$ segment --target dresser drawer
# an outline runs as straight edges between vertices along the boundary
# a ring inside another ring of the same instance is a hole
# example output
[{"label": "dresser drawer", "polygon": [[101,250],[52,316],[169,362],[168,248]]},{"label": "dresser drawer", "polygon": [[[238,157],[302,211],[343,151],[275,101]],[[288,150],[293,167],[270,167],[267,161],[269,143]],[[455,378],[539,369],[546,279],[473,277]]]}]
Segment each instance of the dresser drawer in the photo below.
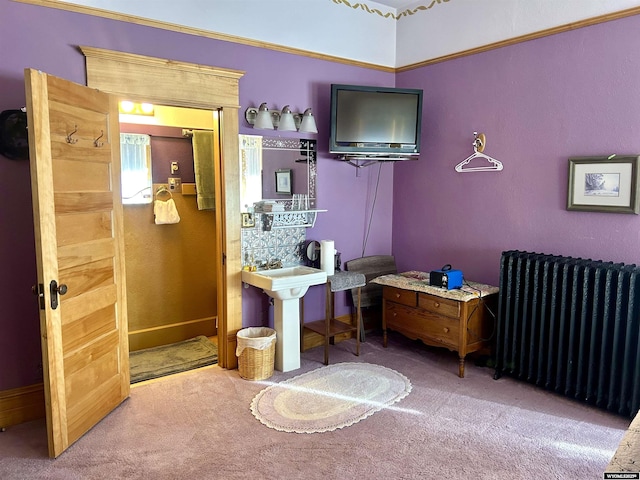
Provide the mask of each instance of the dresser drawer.
[{"label": "dresser drawer", "polygon": [[425,315],[421,324],[422,334],[425,338],[433,341],[437,344],[441,344],[458,350],[459,346],[459,331],[460,325],[458,320],[446,317],[433,317],[430,315]]},{"label": "dresser drawer", "polygon": [[384,299],[397,303],[413,307],[417,307],[417,292],[409,290],[405,290],[391,287],[385,287],[383,290],[383,295]]},{"label": "dresser drawer", "polygon": [[459,321],[454,319],[433,314],[424,310],[410,308],[400,305],[391,303],[387,303],[384,312],[388,328],[399,332],[412,339],[419,339],[428,344],[445,346],[457,349],[459,341]]},{"label": "dresser drawer", "polygon": [[458,319],[460,315],[460,305],[458,301],[439,297],[423,293],[418,293],[418,307],[438,315],[440,315]]}]

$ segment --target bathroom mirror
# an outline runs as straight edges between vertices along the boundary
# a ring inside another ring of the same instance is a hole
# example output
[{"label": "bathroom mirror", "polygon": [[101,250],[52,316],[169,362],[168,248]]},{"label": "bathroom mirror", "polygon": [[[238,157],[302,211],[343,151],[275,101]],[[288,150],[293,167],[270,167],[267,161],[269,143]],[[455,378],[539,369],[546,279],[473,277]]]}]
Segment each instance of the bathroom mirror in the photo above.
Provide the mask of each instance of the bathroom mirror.
[{"label": "bathroom mirror", "polygon": [[[287,209],[291,207],[293,195],[303,194],[309,197],[309,209],[314,209],[316,205],[316,184],[317,178],[316,141],[309,139],[297,139],[275,138],[241,134],[239,139],[241,179],[240,198],[241,212],[248,212],[256,201],[269,200],[284,204]],[[285,183],[288,188],[282,188]]]}]

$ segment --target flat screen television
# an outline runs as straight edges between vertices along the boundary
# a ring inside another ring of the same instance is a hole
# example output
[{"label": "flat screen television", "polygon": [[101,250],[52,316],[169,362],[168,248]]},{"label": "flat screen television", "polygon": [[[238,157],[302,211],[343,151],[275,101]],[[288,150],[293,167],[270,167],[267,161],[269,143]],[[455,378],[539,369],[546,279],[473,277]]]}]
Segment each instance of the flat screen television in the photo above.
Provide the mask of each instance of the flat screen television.
[{"label": "flat screen television", "polygon": [[378,157],[382,160],[400,160],[414,158],[420,153],[423,91],[418,89],[333,84],[331,90],[331,115],[329,151],[341,157]]}]

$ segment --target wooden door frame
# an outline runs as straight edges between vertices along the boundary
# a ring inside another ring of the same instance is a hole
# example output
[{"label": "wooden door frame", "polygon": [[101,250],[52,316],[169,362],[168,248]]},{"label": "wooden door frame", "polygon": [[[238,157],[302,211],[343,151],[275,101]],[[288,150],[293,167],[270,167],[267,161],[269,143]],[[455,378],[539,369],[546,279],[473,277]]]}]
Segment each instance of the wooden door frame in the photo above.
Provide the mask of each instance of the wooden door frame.
[{"label": "wooden door frame", "polygon": [[197,108],[219,112],[221,158],[216,169],[216,186],[220,194],[216,196],[217,260],[218,304],[218,333],[219,365],[224,368],[237,368],[236,345],[236,332],[242,328],[241,243],[240,230],[241,226],[239,188],[238,134],[239,130],[239,81],[244,72],[84,46],[79,46],[86,59],[87,86],[127,99],[155,103],[170,106]]}]

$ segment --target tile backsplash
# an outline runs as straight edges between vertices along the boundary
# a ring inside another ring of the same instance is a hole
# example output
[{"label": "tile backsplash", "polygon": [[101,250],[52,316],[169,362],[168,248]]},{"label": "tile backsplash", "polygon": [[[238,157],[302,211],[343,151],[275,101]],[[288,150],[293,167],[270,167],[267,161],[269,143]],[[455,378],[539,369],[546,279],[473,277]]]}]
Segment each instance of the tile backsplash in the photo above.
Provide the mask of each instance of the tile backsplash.
[{"label": "tile backsplash", "polygon": [[306,240],[306,227],[275,228],[269,231],[262,229],[262,214],[255,212],[255,227],[241,228],[242,253],[243,267],[253,260],[258,265],[274,260],[280,260],[283,266],[290,266],[304,264],[304,248]]}]

